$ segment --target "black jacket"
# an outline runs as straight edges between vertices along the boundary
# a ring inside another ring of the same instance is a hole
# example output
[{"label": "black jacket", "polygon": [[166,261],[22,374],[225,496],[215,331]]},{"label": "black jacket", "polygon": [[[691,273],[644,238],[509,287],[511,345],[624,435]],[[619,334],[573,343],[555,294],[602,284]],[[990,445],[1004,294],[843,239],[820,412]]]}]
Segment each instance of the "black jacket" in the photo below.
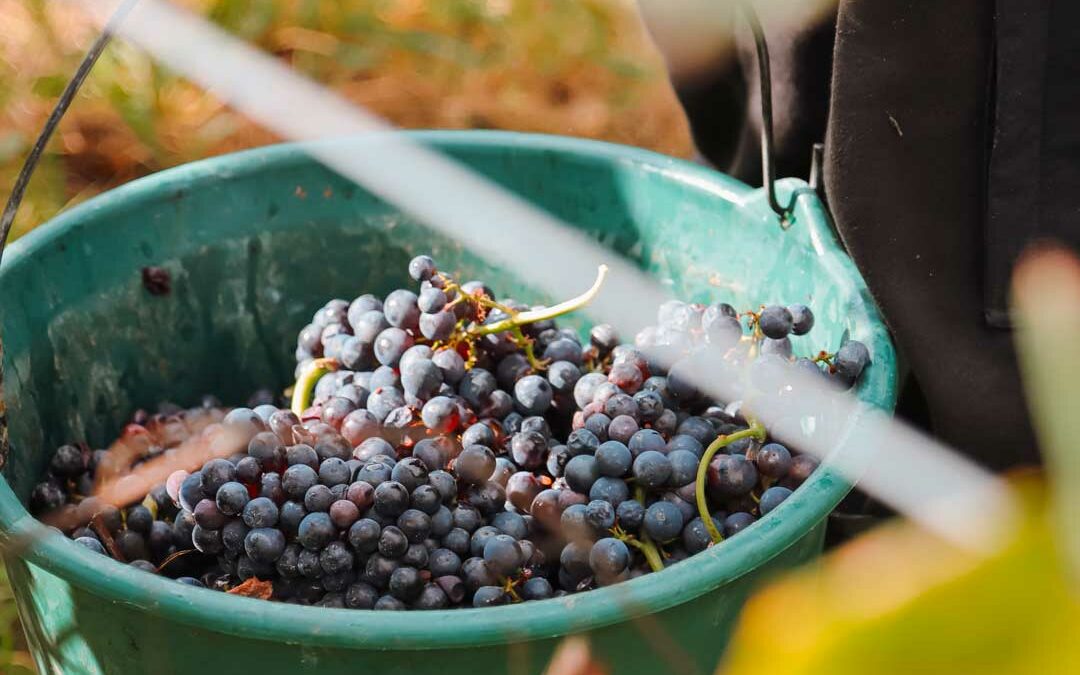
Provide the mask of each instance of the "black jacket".
[{"label": "black jacket", "polygon": [[[807,24],[764,20],[773,60],[778,175],[805,175],[813,142],[825,139],[825,193],[839,232],[877,300],[912,376],[899,411],[927,424],[937,435],[997,470],[1039,460],[1022,392],[1008,319],[1008,283],[1017,254],[1034,240],[1050,236],[1080,248],[1080,4],[1066,0],[841,0],[836,11]],[[757,66],[745,26],[738,27],[738,66],[713,74],[712,79],[679,89],[701,150],[717,167],[760,185],[756,83]]]}]

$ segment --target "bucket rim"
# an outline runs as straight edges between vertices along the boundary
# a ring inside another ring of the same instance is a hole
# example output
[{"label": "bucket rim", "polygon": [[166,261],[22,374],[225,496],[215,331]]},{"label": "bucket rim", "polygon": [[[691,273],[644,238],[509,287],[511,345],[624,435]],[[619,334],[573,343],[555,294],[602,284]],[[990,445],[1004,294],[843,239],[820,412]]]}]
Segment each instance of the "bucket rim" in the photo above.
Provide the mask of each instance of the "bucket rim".
[{"label": "bucket rim", "polygon": [[[690,602],[755,570],[809,534],[852,488],[827,460],[790,498],[730,542],[715,546],[665,570],[600,589],[554,599],[493,608],[394,612],[323,608],[257,600],[186,586],[136,569],[90,551],[42,525],[28,513],[5,479],[0,481],[0,541],[20,548],[8,554],[25,560],[97,596],[193,626],[244,637],[332,647],[419,650],[466,647],[553,637],[594,629]],[[712,169],[646,150],[599,141],[549,135],[496,131],[414,131],[378,133],[325,142],[369,144],[385,133],[405,133],[439,149],[485,148],[555,154],[626,165],[645,172],[659,173],[692,189],[706,191],[724,200],[742,205],[762,192]],[[130,207],[133,200],[154,199],[207,182],[314,161],[299,143],[286,143],[243,151],[178,166],[137,180],[93,198],[36,229],[12,245],[0,271],[0,279],[16,265],[28,262],[34,251],[63,236],[87,216]],[[854,264],[842,253],[820,201],[812,196],[798,200],[804,231],[797,235],[812,243],[817,254],[830,257],[853,279],[858,297],[854,299],[876,360],[858,390],[859,398],[875,407],[891,412],[896,400],[896,359],[892,344]],[[784,180],[786,188],[804,185],[801,181]]]}]

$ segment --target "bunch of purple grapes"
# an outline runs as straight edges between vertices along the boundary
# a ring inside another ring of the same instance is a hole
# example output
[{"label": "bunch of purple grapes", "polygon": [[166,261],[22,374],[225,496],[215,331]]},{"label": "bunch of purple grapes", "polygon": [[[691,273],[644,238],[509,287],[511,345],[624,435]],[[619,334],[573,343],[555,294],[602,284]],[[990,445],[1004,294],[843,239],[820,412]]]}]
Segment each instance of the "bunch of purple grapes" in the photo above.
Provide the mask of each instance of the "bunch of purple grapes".
[{"label": "bunch of purple grapes", "polygon": [[[584,343],[574,331],[557,327],[553,313],[496,296],[483,282],[460,283],[421,255],[408,268],[420,288],[327,302],[298,336],[296,383],[291,410],[270,404],[236,409],[194,434],[211,435],[222,425],[246,441],[246,451],[210,460],[193,471],[177,470],[142,502],[125,510],[95,502],[82,510],[98,524],[69,531],[82,545],[190,584],[228,590],[250,579],[268,582],[277,601],[363,609],[430,609],[538,600],[602,586],[662,569],[744,530],[783,502],[817,467],[816,461],[775,441],[738,401],[720,403],[697,389],[687,375],[704,349],[719,349],[725,359],[767,374],[752,379],[767,382],[772,363],[791,362],[845,388],[855,384],[870,358],[864,345],[848,340],[835,352],[795,360],[788,336],[809,334],[815,318],[806,306],[770,306],[740,315],[729,305],[670,302],[659,308],[658,323],[622,345],[611,326],[597,325]],[[88,496],[102,457],[64,447],[53,460],[49,478],[34,490],[33,506],[39,513]]]}]

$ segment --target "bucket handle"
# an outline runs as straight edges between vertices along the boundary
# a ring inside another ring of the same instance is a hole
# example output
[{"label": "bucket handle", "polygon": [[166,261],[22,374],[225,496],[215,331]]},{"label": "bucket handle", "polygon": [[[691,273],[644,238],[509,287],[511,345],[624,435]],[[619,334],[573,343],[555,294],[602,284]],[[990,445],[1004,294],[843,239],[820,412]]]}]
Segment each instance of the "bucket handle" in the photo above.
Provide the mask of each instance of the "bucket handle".
[{"label": "bucket handle", "polygon": [[[25,195],[26,189],[47,145],[63,117],[95,64],[109,43],[116,30],[139,0],[125,0],[114,12],[84,57],[72,78],[65,87],[37,138],[21,168],[0,219],[0,263],[19,207]],[[3,391],[3,342],[0,338],[0,470],[6,465],[9,449],[5,399]]]},{"label": "bucket handle", "polygon": [[799,196],[805,192],[818,193],[816,178],[820,176],[820,160],[822,152],[818,145],[814,146],[812,157],[812,180],[810,188],[802,188],[795,191],[786,206],[781,205],[777,197],[776,185],[775,152],[770,60],[767,42],[761,22],[751,0],[743,0],[738,4],[752,32],[757,54],[762,123],[761,134],[761,143],[763,184],[767,193],[768,204],[778,217],[782,228],[786,230],[794,223],[794,209]]}]

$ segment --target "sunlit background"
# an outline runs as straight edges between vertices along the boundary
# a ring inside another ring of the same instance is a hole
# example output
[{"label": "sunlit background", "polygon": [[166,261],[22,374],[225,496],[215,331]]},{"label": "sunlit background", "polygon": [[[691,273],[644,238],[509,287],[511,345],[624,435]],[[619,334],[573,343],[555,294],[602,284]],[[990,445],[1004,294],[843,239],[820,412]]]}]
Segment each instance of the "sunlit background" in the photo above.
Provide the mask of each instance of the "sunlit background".
[{"label": "sunlit background", "polygon": [[[397,125],[410,128],[488,128],[544,132],[611,140],[682,157],[693,154],[688,126],[667,77],[662,58],[651,44],[630,0],[351,0],[331,3],[314,0],[179,0],[224,27]],[[221,105],[214,97],[165,71],[133,47],[117,42],[106,50],[65,119],[35,177],[15,225],[15,238],[62,209],[131,179],[195,159],[273,142],[278,139]],[[0,199],[5,199],[21,161],[96,32],[81,11],[41,0],[0,0]]]},{"label": "sunlit background", "polygon": [[[694,156],[688,125],[673,91],[663,58],[648,37],[631,0],[176,0],[398,126],[413,128],[489,128],[546,132],[610,140],[681,157]],[[996,672],[1024,672],[1038,664],[1060,666],[1078,657],[1061,636],[1077,625],[1075,605],[1064,599],[1048,612],[1037,602],[1021,602],[1041,594],[1061,597],[1067,590],[1045,527],[1033,525],[1022,540],[986,565],[921,532],[881,532],[834,557],[822,577],[797,578],[755,600],[732,654],[731,672],[761,672],[760,650],[777,648],[772,631],[781,619],[801,619],[807,630],[789,638],[770,672],[887,672],[871,657],[889,653],[898,674],[931,656],[945,665],[958,656],[947,629],[955,627],[957,605],[968,607],[970,641],[962,646],[971,668],[997,666]],[[13,231],[15,238],[64,209],[134,178],[189,161],[279,140],[197,87],[168,73],[136,48],[116,42],[101,59],[40,164]],[[97,30],[80,12],[41,0],[0,0],[0,199],[5,199],[22,160]],[[695,25],[685,17],[701,14],[704,0],[672,0],[669,10],[659,0],[642,3],[651,21],[660,13],[669,23],[653,23],[656,38],[681,79],[728,53],[714,39],[732,19],[720,12]],[[11,595],[0,575],[0,673],[30,672],[32,663],[24,648]],[[1030,300],[1078,283],[1075,264],[1058,261],[1068,278],[1029,278]],[[999,652],[1006,636],[1026,629],[1043,637],[1011,652],[1016,668]],[[598,672],[585,648],[552,672]],[[1031,360],[1027,367],[1048,392],[1054,383],[1041,361]],[[931,632],[921,653],[909,650],[913,633]],[[990,608],[1003,601],[1010,609],[999,613],[1011,621],[994,623]],[[775,0],[761,4],[776,17],[791,4]],[[871,639],[892,652],[861,653]],[[829,2],[801,3],[802,18]],[[1002,579],[1025,580],[1026,586],[1000,586]],[[1073,392],[1061,390],[1044,400],[1057,402]],[[1031,614],[1040,614],[1043,624],[1031,624]]]}]

